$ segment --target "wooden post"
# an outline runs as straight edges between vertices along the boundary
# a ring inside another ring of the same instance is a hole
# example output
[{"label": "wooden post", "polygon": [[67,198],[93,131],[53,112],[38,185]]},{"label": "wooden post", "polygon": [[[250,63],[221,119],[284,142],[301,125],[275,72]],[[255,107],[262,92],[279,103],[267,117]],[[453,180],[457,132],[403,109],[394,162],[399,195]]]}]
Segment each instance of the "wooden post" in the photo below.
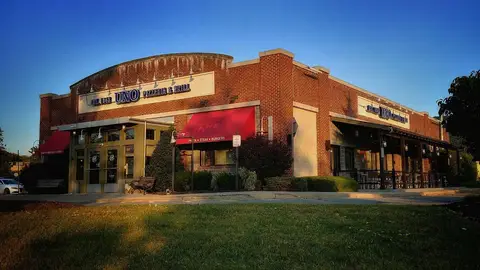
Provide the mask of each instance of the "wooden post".
[{"label": "wooden post", "polygon": [[384,170],[385,150],[383,144],[384,140],[383,135],[381,131],[379,131],[378,135],[380,150],[380,189],[385,189],[385,177]]},{"label": "wooden post", "polygon": [[434,144],[433,149],[434,149],[432,155],[432,161],[434,162],[435,166],[434,175],[435,183],[435,187],[437,187],[437,183],[439,179],[437,178],[439,177],[438,172],[438,161],[437,148]]},{"label": "wooden post", "polygon": [[422,149],[423,145],[420,141],[419,145],[418,150],[417,152],[419,157],[420,162],[419,166],[420,172],[420,187],[423,188],[424,188],[423,169],[423,158]]},{"label": "wooden post", "polygon": [[407,183],[406,185],[407,178],[406,180],[407,163],[405,149],[405,138],[402,136],[400,139],[400,150],[401,158],[402,166],[401,164],[402,172],[402,177],[401,177],[403,185],[403,188],[407,188]]},{"label": "wooden post", "polygon": [[460,153],[459,149],[456,149],[456,157],[457,169],[457,173],[456,175],[458,180],[458,176],[460,175],[460,167],[461,169],[460,162]]}]

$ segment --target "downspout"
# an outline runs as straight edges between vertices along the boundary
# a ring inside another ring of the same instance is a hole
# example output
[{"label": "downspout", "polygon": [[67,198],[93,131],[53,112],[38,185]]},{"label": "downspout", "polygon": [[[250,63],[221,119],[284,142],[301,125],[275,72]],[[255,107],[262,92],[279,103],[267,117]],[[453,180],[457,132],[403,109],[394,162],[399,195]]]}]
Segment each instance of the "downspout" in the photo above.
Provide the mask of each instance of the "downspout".
[{"label": "downspout", "polygon": [[146,137],[147,123],[145,118],[144,123],[144,134],[143,138],[144,143],[143,150],[143,177],[147,176],[146,175],[146,144]]}]

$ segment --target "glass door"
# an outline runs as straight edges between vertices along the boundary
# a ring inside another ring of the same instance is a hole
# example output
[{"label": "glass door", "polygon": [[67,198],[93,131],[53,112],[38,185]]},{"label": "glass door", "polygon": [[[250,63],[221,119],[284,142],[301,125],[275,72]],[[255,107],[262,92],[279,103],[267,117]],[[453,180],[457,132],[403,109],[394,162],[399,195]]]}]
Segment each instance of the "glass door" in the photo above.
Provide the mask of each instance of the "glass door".
[{"label": "glass door", "polygon": [[89,184],[99,184],[100,182],[100,151],[96,150],[90,150],[89,155]]},{"label": "glass door", "polygon": [[106,182],[109,183],[117,183],[118,155],[118,150],[114,149],[109,149],[107,152],[107,177]]}]

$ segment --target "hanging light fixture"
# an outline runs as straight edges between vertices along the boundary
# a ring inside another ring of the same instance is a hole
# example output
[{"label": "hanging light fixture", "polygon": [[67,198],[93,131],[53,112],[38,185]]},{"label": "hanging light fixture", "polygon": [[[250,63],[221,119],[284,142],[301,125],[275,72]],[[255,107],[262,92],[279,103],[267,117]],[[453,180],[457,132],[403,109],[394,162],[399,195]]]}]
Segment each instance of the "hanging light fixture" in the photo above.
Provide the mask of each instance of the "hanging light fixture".
[{"label": "hanging light fixture", "polygon": [[384,148],[387,147],[387,142],[384,140],[382,144]]},{"label": "hanging light fixture", "polygon": [[405,151],[408,151],[408,144],[405,144]]},{"label": "hanging light fixture", "polygon": [[426,151],[423,147],[422,149],[422,153],[425,154],[426,152]]}]

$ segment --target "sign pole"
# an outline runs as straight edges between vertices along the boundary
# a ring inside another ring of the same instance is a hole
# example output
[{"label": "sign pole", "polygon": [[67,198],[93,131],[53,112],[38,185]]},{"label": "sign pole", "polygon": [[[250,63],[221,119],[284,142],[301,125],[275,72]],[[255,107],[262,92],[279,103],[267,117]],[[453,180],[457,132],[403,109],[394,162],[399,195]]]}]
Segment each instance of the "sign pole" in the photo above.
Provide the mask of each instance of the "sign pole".
[{"label": "sign pole", "polygon": [[233,135],[232,142],[234,149],[235,147],[236,155],[236,162],[235,167],[236,165],[235,180],[235,186],[236,190],[239,190],[238,168],[239,166],[239,152],[238,148],[240,147],[241,143],[241,135]]},{"label": "sign pole", "polygon": [[236,148],[236,181],[235,179],[236,189],[238,192],[239,188],[238,177],[239,171],[238,173],[239,163],[239,150],[237,146]]}]

